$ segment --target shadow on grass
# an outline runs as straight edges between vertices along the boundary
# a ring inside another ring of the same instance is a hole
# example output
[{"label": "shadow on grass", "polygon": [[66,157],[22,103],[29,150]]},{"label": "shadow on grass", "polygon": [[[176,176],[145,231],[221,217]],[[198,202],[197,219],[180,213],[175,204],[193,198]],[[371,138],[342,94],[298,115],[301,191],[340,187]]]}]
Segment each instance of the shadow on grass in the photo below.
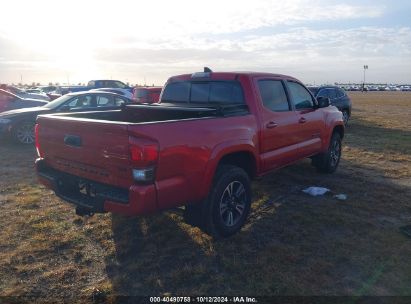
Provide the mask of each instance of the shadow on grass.
[{"label": "shadow on grass", "polygon": [[408,154],[411,149],[411,132],[407,130],[393,129],[386,128],[358,118],[351,120],[349,126],[346,130],[347,135],[345,139],[345,143],[354,147],[378,153],[394,152]]},{"label": "shadow on grass", "polygon": [[[344,168],[333,175],[320,175],[305,161],[267,176],[253,185],[255,196],[253,201],[260,201],[258,207],[254,206],[249,222],[240,233],[228,239],[213,241],[201,232],[184,224],[180,216],[167,213],[150,217],[137,218],[112,217],[114,239],[116,246],[116,258],[114,262],[107,261],[107,272],[111,280],[113,295],[160,295],[164,294],[181,295],[236,295],[240,294],[259,295],[411,295],[411,263],[409,259],[411,252],[411,242],[399,232],[398,228],[411,220],[410,188],[372,180],[369,176]],[[336,193],[346,193],[350,199],[342,202],[335,199],[331,195],[314,198],[301,193],[301,189],[310,185],[326,186]],[[342,166],[351,168],[346,161]]]},{"label": "shadow on grass", "polygon": [[113,233],[116,249],[116,263],[107,266],[107,273],[112,279],[113,290],[120,295],[157,295],[177,290],[184,287],[187,291],[197,289],[196,285],[207,278],[208,271],[203,270],[201,262],[207,259],[205,251],[180,227],[181,222],[175,218],[173,214],[163,213],[149,217],[129,218],[116,215],[112,215],[112,223]]}]

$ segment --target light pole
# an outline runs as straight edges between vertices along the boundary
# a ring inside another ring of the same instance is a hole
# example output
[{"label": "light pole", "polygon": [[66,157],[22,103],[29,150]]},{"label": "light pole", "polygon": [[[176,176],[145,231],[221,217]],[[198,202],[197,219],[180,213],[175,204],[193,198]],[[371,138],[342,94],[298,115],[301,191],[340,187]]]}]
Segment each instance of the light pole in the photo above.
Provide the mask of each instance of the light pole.
[{"label": "light pole", "polygon": [[365,87],[365,75],[367,68],[368,70],[368,65],[364,65],[363,68],[364,68],[363,81],[363,85],[362,90],[364,93]]}]

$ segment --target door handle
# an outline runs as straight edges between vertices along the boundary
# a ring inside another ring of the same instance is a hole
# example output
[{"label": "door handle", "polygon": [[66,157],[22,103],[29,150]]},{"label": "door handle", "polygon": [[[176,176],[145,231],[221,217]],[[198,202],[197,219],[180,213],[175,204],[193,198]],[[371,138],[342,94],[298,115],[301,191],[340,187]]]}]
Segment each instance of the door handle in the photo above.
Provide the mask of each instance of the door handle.
[{"label": "door handle", "polygon": [[278,126],[278,124],[272,121],[271,121],[267,123],[266,126],[266,127],[270,129],[270,128],[274,128]]},{"label": "door handle", "polygon": [[306,118],[302,117],[299,119],[299,123],[301,123],[301,124],[306,122],[307,121]]}]

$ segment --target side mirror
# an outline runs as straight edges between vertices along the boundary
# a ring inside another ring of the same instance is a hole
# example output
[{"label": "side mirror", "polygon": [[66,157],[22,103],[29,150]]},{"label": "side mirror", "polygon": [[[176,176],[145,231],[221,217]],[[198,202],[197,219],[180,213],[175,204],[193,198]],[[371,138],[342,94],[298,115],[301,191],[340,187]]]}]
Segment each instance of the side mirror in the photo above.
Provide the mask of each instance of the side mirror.
[{"label": "side mirror", "polygon": [[320,108],[324,108],[330,106],[330,99],[327,97],[322,97],[322,96],[317,98],[318,106]]}]

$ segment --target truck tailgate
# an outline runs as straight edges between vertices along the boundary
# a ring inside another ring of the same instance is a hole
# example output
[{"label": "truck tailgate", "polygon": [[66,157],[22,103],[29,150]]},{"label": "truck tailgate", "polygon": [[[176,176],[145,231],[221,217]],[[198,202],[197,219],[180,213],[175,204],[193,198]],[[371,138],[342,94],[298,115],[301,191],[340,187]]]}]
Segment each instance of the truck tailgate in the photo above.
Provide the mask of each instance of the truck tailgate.
[{"label": "truck tailgate", "polygon": [[130,161],[128,127],[126,123],[120,123],[75,119],[64,117],[64,119],[57,116],[39,116],[37,120],[38,125],[39,143],[40,151],[48,166],[67,173],[102,183],[124,188],[128,188],[133,182]]}]

